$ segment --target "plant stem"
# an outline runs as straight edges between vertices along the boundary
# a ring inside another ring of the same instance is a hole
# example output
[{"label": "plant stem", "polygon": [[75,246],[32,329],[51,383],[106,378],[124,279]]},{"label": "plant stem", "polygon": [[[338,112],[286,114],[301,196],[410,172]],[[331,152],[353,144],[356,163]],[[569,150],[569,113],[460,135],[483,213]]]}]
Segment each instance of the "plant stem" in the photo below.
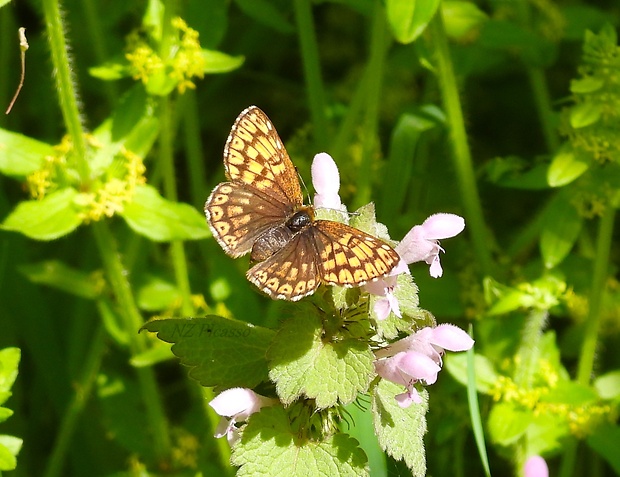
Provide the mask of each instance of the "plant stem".
[{"label": "plant stem", "polygon": [[447,39],[442,19],[441,8],[429,25],[435,56],[438,82],[446,112],[451,145],[453,150],[453,159],[457,177],[463,198],[467,227],[470,233],[475,254],[482,273],[486,276],[491,274],[492,264],[488,234],[483,215],[478,193],[471,153],[467,141],[462,108],[459,96]]},{"label": "plant stem", "polygon": [[82,184],[86,185],[89,181],[89,168],[86,155],[87,149],[78,105],[77,92],[74,83],[60,9],[58,0],[43,0],[44,13],[53,65],[55,72],[54,76],[64,123],[71,138],[74,150],[76,165]]},{"label": "plant stem", "polygon": [[324,150],[328,144],[328,125],[326,115],[326,101],[320,66],[319,56],[310,0],[295,0],[295,14],[302,56],[305,79],[308,90],[308,98],[311,116],[314,129],[315,140],[317,149]]},{"label": "plant stem", "polygon": [[[129,344],[132,357],[147,349],[146,337],[137,333],[143,322],[142,318],[135,302],[130,285],[118,252],[115,241],[106,222],[96,222],[91,225],[103,263],[108,281],[116,297],[121,315],[130,340]],[[154,443],[154,452],[158,459],[166,459],[170,452],[170,440],[167,423],[154,374],[151,368],[137,368],[136,370],[142,395],[151,429]]]},{"label": "plant stem", "polygon": [[548,310],[532,310],[527,317],[522,334],[520,347],[517,353],[517,359],[518,365],[514,377],[515,384],[522,388],[528,389],[532,387],[533,378],[539,366],[539,359],[540,351],[539,344],[548,316]]},{"label": "plant stem", "polygon": [[607,275],[608,265],[612,241],[615,210],[612,206],[608,205],[599,222],[596,250],[589,300],[589,315],[586,325],[585,334],[580,355],[577,377],[578,382],[585,385],[589,384],[593,369],[601,317],[601,308]]},{"label": "plant stem", "polygon": [[86,357],[80,381],[74,386],[75,392],[68,407],[63,416],[50,458],[44,475],[47,477],[54,477],[62,474],[62,469],[66,454],[70,444],[75,428],[75,424],[91,394],[92,388],[98,372],[103,354],[105,341],[105,331],[103,326],[100,322],[93,337],[90,341],[89,347],[89,351]]},{"label": "plant stem", "polygon": [[526,71],[533,94],[535,103],[547,150],[551,154],[559,149],[560,142],[554,121],[550,97],[544,72],[541,68],[537,68],[530,66],[526,66]]},{"label": "plant stem", "polygon": [[378,140],[378,125],[379,107],[385,59],[387,48],[390,42],[383,4],[379,0],[375,0],[372,18],[371,32],[370,53],[368,64],[368,74],[365,84],[366,88],[365,104],[366,108],[365,113],[362,140],[362,155],[360,167],[357,176],[357,191],[354,203],[354,209],[371,201],[372,162],[377,152]]}]

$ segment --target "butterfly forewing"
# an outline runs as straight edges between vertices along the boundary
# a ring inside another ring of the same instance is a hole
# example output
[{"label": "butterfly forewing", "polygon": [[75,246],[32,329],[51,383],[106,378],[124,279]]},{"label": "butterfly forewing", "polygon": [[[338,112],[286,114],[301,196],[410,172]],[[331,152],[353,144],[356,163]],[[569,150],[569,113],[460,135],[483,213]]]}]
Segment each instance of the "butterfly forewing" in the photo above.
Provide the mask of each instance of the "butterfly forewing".
[{"label": "butterfly forewing", "polygon": [[273,125],[264,112],[255,106],[251,106],[242,112],[236,120],[226,143],[224,154],[224,163],[227,175],[231,181],[244,183],[265,191],[281,202],[286,202],[298,206],[302,205],[303,199],[297,173]]},{"label": "butterfly forewing", "polygon": [[214,236],[225,252],[234,257],[238,257],[250,251],[257,238],[268,230],[282,224],[292,210],[292,206],[278,201],[262,192],[249,186],[230,182],[226,182],[218,185],[212,192],[205,205],[205,211],[208,223]]},{"label": "butterfly forewing", "polygon": [[321,283],[345,286],[358,286],[387,275],[399,262],[399,256],[391,247],[380,240],[350,226],[336,222],[321,220],[313,221],[312,207],[304,207],[297,173],[272,123],[259,108],[252,106],[243,111],[236,120],[225,146],[224,163],[229,182],[218,184],[205,204],[207,219],[216,239],[229,256],[237,257],[251,251],[253,260],[258,262],[246,273],[247,279],[274,299],[296,300],[313,293]]}]

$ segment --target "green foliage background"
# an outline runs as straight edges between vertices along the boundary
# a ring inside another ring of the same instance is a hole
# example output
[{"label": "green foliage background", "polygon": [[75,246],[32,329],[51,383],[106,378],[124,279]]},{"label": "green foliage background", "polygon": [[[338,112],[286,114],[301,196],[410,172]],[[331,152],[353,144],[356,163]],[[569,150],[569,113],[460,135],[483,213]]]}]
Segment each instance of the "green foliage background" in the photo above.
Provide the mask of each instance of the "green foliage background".
[{"label": "green foliage background", "polygon": [[[343,199],[351,211],[373,199],[378,217],[396,241],[433,212],[451,212],[466,217],[466,234],[444,242],[444,277],[432,280],[424,263],[411,266],[422,304],[441,322],[473,323],[482,420],[493,475],[513,474],[532,448],[547,456],[554,475],[609,475],[620,472],[618,427],[620,314],[617,269],[620,250],[613,228],[619,183],[618,60],[602,66],[582,60],[588,31],[591,58],[613,49],[620,12],[615,2],[528,0],[474,2],[420,1],[200,0],[149,2],[63,0],[61,17],[54,16],[55,0],[23,0],[0,7],[0,105],[8,105],[19,81],[20,55],[16,29],[25,26],[29,44],[24,86],[10,114],[0,117],[0,218],[0,348],[19,347],[23,356],[8,406],[16,413],[0,426],[0,432],[25,440],[12,475],[196,475],[232,475],[227,444],[211,437],[218,419],[206,405],[214,391],[200,389],[172,357],[169,346],[136,331],[153,316],[183,317],[216,314],[274,328],[287,313],[286,306],[257,294],[243,277],[248,261],[228,259],[198,217],[213,186],[223,179],[222,150],[234,118],[251,103],[268,113],[307,185],[312,157],[323,150],[333,156],[340,169]],[[25,175],[74,127],[101,134],[109,117],[127,136],[132,151],[144,155],[148,187],[117,217],[83,225],[61,200],[56,216],[50,206],[24,212],[36,229],[45,218],[51,230],[36,241],[23,235],[24,219],[6,219],[26,199]],[[447,360],[449,369],[429,391],[428,433],[425,437],[429,475],[485,475],[472,434],[465,390],[465,362]],[[177,15],[199,34],[201,48],[216,52],[207,57],[206,75],[182,93],[167,81],[145,86],[127,75],[127,35],[151,25],[166,25]],[[590,415],[602,412],[600,421],[579,421],[573,433],[563,420],[536,424],[538,442],[524,429],[505,429],[498,424],[533,418],[535,408],[507,398],[498,375],[509,377],[525,393],[545,381],[542,366],[567,384],[554,400]],[[50,18],[63,19],[79,113],[72,121],[56,58]],[[407,467],[378,455],[376,439],[361,416],[354,416],[360,442],[370,456],[372,475],[407,475]]]}]

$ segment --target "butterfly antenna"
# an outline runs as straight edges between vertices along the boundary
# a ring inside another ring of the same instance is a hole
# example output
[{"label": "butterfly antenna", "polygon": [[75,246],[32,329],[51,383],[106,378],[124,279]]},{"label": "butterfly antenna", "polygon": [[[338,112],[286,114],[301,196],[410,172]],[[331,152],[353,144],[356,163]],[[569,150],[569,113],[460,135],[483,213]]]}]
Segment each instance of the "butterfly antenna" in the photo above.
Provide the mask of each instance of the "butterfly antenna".
[{"label": "butterfly antenna", "polygon": [[299,172],[298,168],[295,165],[295,169],[303,189],[308,200],[307,203],[312,204],[311,196],[303,178]]}]

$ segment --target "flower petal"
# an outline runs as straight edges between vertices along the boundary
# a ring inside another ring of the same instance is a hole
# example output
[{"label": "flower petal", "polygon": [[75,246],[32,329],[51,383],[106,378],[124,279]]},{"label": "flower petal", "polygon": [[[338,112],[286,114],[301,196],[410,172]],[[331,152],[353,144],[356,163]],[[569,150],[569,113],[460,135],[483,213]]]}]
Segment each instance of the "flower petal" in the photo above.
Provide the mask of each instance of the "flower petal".
[{"label": "flower petal", "polygon": [[437,213],[427,218],[422,225],[423,230],[423,234],[426,239],[434,240],[454,237],[464,230],[465,226],[465,222],[463,218],[455,214],[443,213]]},{"label": "flower petal", "polygon": [[540,456],[536,455],[536,456],[529,457],[524,466],[524,477],[549,477],[549,472],[548,467],[545,460]]},{"label": "flower petal", "polygon": [[441,368],[434,360],[424,354],[414,351],[410,351],[405,353],[400,353],[397,366],[402,373],[411,377],[416,380],[422,380],[427,384],[431,384],[436,383],[437,375]]},{"label": "flower petal", "polygon": [[311,168],[312,182],[316,192],[314,199],[314,207],[328,208],[340,210],[342,204],[338,193],[340,185],[339,172],[337,167],[334,161],[328,153],[318,153],[314,158]]},{"label": "flower petal", "polygon": [[464,351],[472,348],[474,341],[465,331],[454,325],[448,324],[442,324],[432,329],[432,336],[428,339],[432,344],[451,351]]},{"label": "flower petal", "polygon": [[232,388],[222,392],[209,403],[218,415],[228,417],[237,416],[243,413],[248,415],[260,408],[260,397],[253,390],[246,388]]}]

